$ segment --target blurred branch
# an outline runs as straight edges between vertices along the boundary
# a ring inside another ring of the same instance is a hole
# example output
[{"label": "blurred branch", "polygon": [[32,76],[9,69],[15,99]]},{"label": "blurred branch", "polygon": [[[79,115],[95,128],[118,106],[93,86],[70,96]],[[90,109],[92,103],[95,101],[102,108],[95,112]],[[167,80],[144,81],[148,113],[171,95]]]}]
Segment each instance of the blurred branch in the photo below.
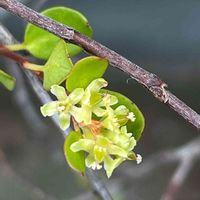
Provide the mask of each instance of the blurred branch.
[{"label": "blurred branch", "polygon": [[17,175],[11,167],[9,163],[7,161],[5,155],[1,149],[0,150],[0,165],[1,173],[12,181],[13,184],[16,184],[22,188],[23,188],[29,192],[31,197],[34,199],[41,200],[56,200],[58,199],[47,194],[39,188],[34,185],[26,180]]},{"label": "blurred branch", "polygon": [[[110,194],[107,189],[101,181],[100,178],[98,178],[94,172],[95,171],[89,171],[87,172],[88,176],[87,176],[90,182],[92,189],[94,192],[94,194],[101,198],[103,200],[112,200],[112,198]],[[38,98],[42,104],[46,103],[52,100],[48,93],[44,90],[42,85],[38,79],[34,74],[29,71],[25,71],[27,70],[24,71],[28,79],[31,86]],[[7,42],[7,44],[11,43],[15,40],[14,39],[10,33],[0,24],[0,39],[0,43],[4,42],[3,43]],[[61,130],[58,122],[58,118],[55,116],[54,116],[50,118],[52,119],[52,120],[64,137],[66,137],[69,131],[63,131]],[[21,105],[21,109],[24,109],[24,105]],[[1,40],[3,37],[4,39],[5,40]]]},{"label": "blurred branch", "polygon": [[[14,103],[17,103],[21,110],[23,116],[26,120],[28,124],[28,126],[32,128],[33,131],[37,133],[39,132],[40,133],[44,132],[47,128],[43,122],[42,124],[40,117],[35,109],[35,107],[31,98],[30,97],[28,89],[24,79],[24,76],[22,75],[22,71],[12,62],[5,58],[6,68],[17,80],[16,88],[15,89],[12,94],[13,95]],[[16,42],[12,36],[5,28],[0,25],[0,43],[2,43],[7,44]]]},{"label": "blurred branch", "polygon": [[192,168],[194,164],[197,159],[200,159],[200,138],[198,138],[189,143],[190,144],[185,145],[179,149],[175,152],[176,156],[179,160],[179,164],[172,177],[171,178],[168,186],[165,193],[163,195],[161,199],[162,200],[174,200],[177,193],[183,184],[184,184],[187,177],[192,169]]},{"label": "blurred branch", "polygon": [[24,19],[29,22],[50,32],[67,41],[71,42],[80,46],[84,48],[88,52],[101,57],[105,58],[109,61],[111,65],[127,73],[130,77],[134,79],[139,83],[146,87],[156,98],[167,105],[175,111],[187,121],[194,126],[199,130],[200,128],[200,115],[193,110],[170,92],[166,90],[167,84],[162,81],[159,77],[154,74],[149,72],[135,64],[113,51],[104,46],[96,41],[89,38],[81,34],[73,29],[62,24],[54,21],[48,18],[49,17],[42,16],[38,13],[15,0],[0,0],[0,6],[6,10]]},{"label": "blurred branch", "polygon": [[91,186],[95,194],[96,194],[100,193],[98,192],[101,191],[101,198],[107,200],[112,200],[112,198],[105,188],[104,184],[101,181],[95,174],[94,171],[89,168],[88,168],[86,172],[88,178],[89,178]]},{"label": "blurred branch", "polygon": [[191,170],[196,161],[196,160],[200,159],[200,137],[198,137],[184,145],[180,147],[171,150],[167,150],[154,155],[147,159],[138,167],[133,168],[125,170],[121,172],[125,175],[125,180],[127,176],[128,177],[131,177],[135,179],[147,176],[154,170],[155,170],[160,166],[165,164],[165,165],[173,162],[178,162],[178,164],[177,168],[171,178],[167,187],[166,191],[163,195],[161,199],[162,200],[174,200],[176,195],[181,187],[185,182],[185,181]]},{"label": "blurred branch", "polygon": [[200,159],[200,137],[198,137],[184,145],[177,148],[163,151],[151,156],[151,157],[143,161],[141,165],[133,168],[133,167],[122,172],[125,176],[135,178],[139,178],[142,176],[148,175],[150,172],[154,170],[160,166],[168,163],[177,162],[181,165],[182,164],[186,162],[191,162],[192,164],[195,160]]},{"label": "blurred branch", "polygon": [[181,187],[184,183],[191,170],[193,166],[193,162],[189,161],[191,160],[186,160],[186,161],[181,163],[175,171],[173,176],[172,176],[168,186],[165,193],[162,195],[161,200],[174,200],[176,195]]}]

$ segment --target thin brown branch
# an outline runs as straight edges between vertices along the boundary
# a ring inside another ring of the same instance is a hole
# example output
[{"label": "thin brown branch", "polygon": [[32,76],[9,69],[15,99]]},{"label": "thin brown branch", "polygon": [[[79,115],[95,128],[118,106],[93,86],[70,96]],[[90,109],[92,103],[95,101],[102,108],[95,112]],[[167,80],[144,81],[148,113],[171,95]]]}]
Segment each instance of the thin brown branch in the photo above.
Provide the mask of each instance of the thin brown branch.
[{"label": "thin brown branch", "polygon": [[131,178],[130,177],[136,181],[150,175],[155,174],[158,172],[160,167],[165,166],[169,166],[169,164],[176,163],[177,167],[171,176],[168,185],[167,185],[165,193],[162,195],[161,200],[174,200],[182,188],[183,185],[186,184],[187,177],[189,177],[192,170],[197,161],[200,159],[200,137],[197,137],[187,143],[182,145],[182,146],[172,149],[166,150],[161,151],[163,152],[156,153],[151,156],[147,159],[145,159],[143,163],[138,167],[138,166],[128,168],[125,170],[121,169],[121,173],[123,178],[120,179],[120,182],[122,182],[122,184],[126,184],[127,178]]},{"label": "thin brown branch", "polygon": [[164,194],[162,195],[161,200],[174,200],[177,194],[185,182],[185,181],[187,177],[191,171],[193,166],[193,162],[189,160],[185,160],[187,161],[184,161],[179,165],[177,169],[174,173]]},{"label": "thin brown branch", "polygon": [[7,57],[22,65],[25,65],[23,64],[29,61],[24,57],[22,57],[22,56],[11,51],[4,46],[2,45],[0,45],[0,55],[6,56]]},{"label": "thin brown branch", "polygon": [[7,48],[2,44],[0,44],[0,55],[4,56],[14,61],[26,69],[28,69],[32,71],[41,79],[43,79],[43,74],[39,71],[32,70],[32,69],[28,67],[30,65],[28,64],[32,64],[28,61],[28,59],[12,51]]},{"label": "thin brown branch", "polygon": [[[40,188],[36,186],[23,177],[17,174],[8,161],[4,153],[0,148],[0,167],[2,175],[11,180],[13,185],[18,185],[18,187],[20,187],[24,188],[30,193],[30,197],[34,199],[43,200],[47,200],[45,199],[52,200],[56,200],[58,199],[52,196],[51,196],[45,192]],[[8,186],[11,187],[11,185]]]},{"label": "thin brown branch", "polygon": [[24,19],[29,22],[50,32],[67,41],[71,42],[80,46],[84,48],[88,52],[94,55],[105,58],[109,61],[111,65],[125,72],[139,83],[146,87],[156,98],[167,105],[175,111],[187,121],[194,126],[200,131],[200,115],[193,110],[183,102],[166,89],[167,84],[162,81],[159,77],[154,74],[149,72],[128,60],[115,52],[111,50],[94,40],[82,35],[73,29],[62,24],[54,21],[44,16],[42,16],[38,13],[15,0],[0,0],[0,6],[6,10]]}]

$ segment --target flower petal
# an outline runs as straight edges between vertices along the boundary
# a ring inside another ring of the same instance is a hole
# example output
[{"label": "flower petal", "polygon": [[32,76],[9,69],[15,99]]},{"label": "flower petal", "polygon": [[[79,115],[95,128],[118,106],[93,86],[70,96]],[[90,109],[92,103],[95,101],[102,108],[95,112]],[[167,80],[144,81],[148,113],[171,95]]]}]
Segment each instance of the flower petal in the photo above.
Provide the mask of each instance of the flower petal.
[{"label": "flower petal", "polygon": [[137,155],[132,151],[130,152],[129,152],[128,156],[128,160],[136,160],[137,159]]},{"label": "flower petal", "polygon": [[92,115],[91,108],[89,106],[85,105],[84,104],[81,108],[74,106],[73,107],[71,111],[70,112],[78,123],[83,122],[85,123],[85,125],[90,124],[91,124],[91,119]]},{"label": "flower petal", "polygon": [[70,117],[69,113],[67,113],[61,112],[59,116],[59,120],[60,126],[62,129],[63,130],[67,130],[65,129],[69,128],[70,124]]},{"label": "flower petal", "polygon": [[98,170],[102,168],[102,164],[101,166],[98,162],[95,161],[93,156],[90,154],[89,154],[85,161],[86,165],[88,168],[92,168],[94,170]]},{"label": "flower petal", "polygon": [[64,87],[57,85],[52,85],[50,90],[52,94],[54,94],[57,98],[57,99],[61,101],[66,99],[67,97],[67,95]]},{"label": "flower petal", "polygon": [[116,168],[126,159],[120,158],[113,159],[109,156],[106,156],[104,160],[104,168],[106,171],[107,176],[109,179],[112,174],[115,168]]},{"label": "flower petal", "polygon": [[95,161],[93,155],[89,154],[85,160],[85,163],[88,168],[91,168],[95,163]]},{"label": "flower petal", "polygon": [[96,144],[99,146],[106,148],[110,145],[110,142],[108,138],[100,135],[98,136],[96,136]]},{"label": "flower petal", "polygon": [[122,105],[118,106],[115,110],[115,114],[118,115],[127,115],[129,111],[126,107],[127,106]]},{"label": "flower petal", "polygon": [[106,117],[102,122],[103,126],[108,129],[112,131],[113,131],[117,132],[119,128],[119,125],[116,118],[112,117],[114,118],[108,117]]},{"label": "flower petal", "polygon": [[91,124],[92,116],[92,112],[90,106],[84,105],[82,107],[81,117],[82,116],[83,121],[87,126],[87,124]]},{"label": "flower petal", "polygon": [[120,127],[122,128],[120,129],[122,134],[125,135],[127,134],[127,127],[126,126],[122,126],[124,127]]},{"label": "flower petal", "polygon": [[90,104],[90,100],[91,94],[90,90],[89,90],[86,88],[85,92],[82,98],[81,103],[83,106],[84,104],[89,105]]},{"label": "flower petal", "polygon": [[121,130],[121,134],[125,136],[130,138],[133,134],[131,133],[127,133],[127,128],[128,127],[125,126],[121,127],[120,132]]},{"label": "flower petal", "polygon": [[[116,96],[105,93],[103,99],[103,101],[106,106],[110,106],[114,105],[118,103],[118,98]],[[103,104],[102,105],[103,107]]]},{"label": "flower petal", "polygon": [[108,85],[107,81],[102,78],[99,78],[94,80],[88,85],[87,89],[91,91],[92,92],[97,92],[102,88],[107,86]]},{"label": "flower petal", "polygon": [[73,93],[70,93],[69,97],[68,97],[70,102],[72,102],[70,103],[74,105],[80,102],[84,94],[84,89],[82,88],[76,88],[76,89],[71,92]]},{"label": "flower petal", "polygon": [[128,152],[129,151],[133,150],[136,145],[137,142],[136,141],[134,137],[131,137],[129,140],[129,144],[127,148]]},{"label": "flower petal", "polygon": [[112,155],[117,155],[124,158],[128,158],[127,157],[128,152],[121,148],[116,145],[110,145],[108,148],[108,153]]},{"label": "flower petal", "polygon": [[107,111],[104,109],[97,106],[96,106],[92,109],[93,113],[98,117],[101,117],[105,115]]},{"label": "flower petal", "polygon": [[90,106],[97,106],[97,104],[99,104],[102,100],[102,94],[98,92],[92,92],[90,96],[90,102],[89,100]]},{"label": "flower petal", "polygon": [[74,143],[70,146],[70,149],[74,152],[80,151],[82,150],[87,152],[91,152],[93,150],[94,144],[95,142],[93,140],[87,139],[80,139],[80,140]]},{"label": "flower petal", "polygon": [[47,103],[40,107],[40,110],[42,114],[44,117],[49,116],[51,116],[57,113],[58,111],[57,107],[58,109],[58,101],[53,101],[48,103]]}]

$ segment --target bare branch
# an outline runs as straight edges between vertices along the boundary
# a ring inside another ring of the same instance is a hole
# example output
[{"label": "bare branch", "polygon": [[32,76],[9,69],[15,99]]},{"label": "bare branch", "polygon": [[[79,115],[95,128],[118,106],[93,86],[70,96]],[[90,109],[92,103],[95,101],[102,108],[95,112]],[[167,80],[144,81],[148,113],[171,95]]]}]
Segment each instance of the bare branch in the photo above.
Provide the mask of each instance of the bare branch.
[{"label": "bare branch", "polygon": [[200,158],[200,137],[198,137],[181,146],[174,149],[166,150],[163,151],[153,155],[148,158],[149,159],[144,160],[140,166],[133,167],[124,171],[120,172],[123,173],[125,177],[139,178],[143,176],[147,175],[152,171],[156,169],[160,166],[165,164],[178,162],[178,163],[182,164],[186,162],[191,162],[195,161]]},{"label": "bare branch", "polygon": [[161,200],[174,200],[177,193],[183,184],[184,184],[185,180],[189,174],[193,166],[193,162],[189,161],[191,160],[187,160],[183,162],[182,162],[178,167],[171,179],[166,191],[162,197],[161,196]]},{"label": "bare branch", "polygon": [[200,159],[200,137],[198,137],[181,146],[174,149],[166,150],[163,151],[153,155],[149,158],[145,160],[144,161],[140,166],[128,168],[126,170],[122,170],[120,171],[122,175],[123,178],[120,179],[121,183],[124,179],[126,181],[130,177],[135,180],[149,175],[157,171],[161,166],[165,166],[172,163],[177,163],[177,167],[171,176],[168,185],[167,185],[165,193],[162,195],[161,200],[174,200],[181,188],[185,183],[186,179],[189,175],[191,171],[193,166],[195,165],[196,161]]},{"label": "bare branch", "polygon": [[11,166],[6,159],[6,157],[2,150],[0,148],[0,167],[2,175],[7,177],[8,179],[12,180],[12,184],[15,184],[22,187],[23,188],[27,191],[29,192],[29,194],[33,199],[44,200],[48,199],[49,200],[56,200],[58,199],[46,193],[38,187],[31,183],[27,180],[23,178],[20,176],[18,176],[12,168]]},{"label": "bare branch", "polygon": [[159,77],[154,74],[149,72],[135,64],[113,51],[104,46],[96,41],[82,35],[73,29],[62,24],[54,21],[44,16],[42,16],[38,13],[15,0],[0,0],[0,7],[1,7],[22,18],[29,22],[50,32],[67,41],[71,42],[80,46],[84,48],[88,52],[101,57],[105,58],[109,61],[111,65],[123,71],[138,82],[147,88],[156,98],[170,107],[175,111],[187,121],[194,126],[199,130],[200,128],[200,115],[193,110],[183,102],[173,95],[173,94],[166,90],[167,84],[162,81]]}]

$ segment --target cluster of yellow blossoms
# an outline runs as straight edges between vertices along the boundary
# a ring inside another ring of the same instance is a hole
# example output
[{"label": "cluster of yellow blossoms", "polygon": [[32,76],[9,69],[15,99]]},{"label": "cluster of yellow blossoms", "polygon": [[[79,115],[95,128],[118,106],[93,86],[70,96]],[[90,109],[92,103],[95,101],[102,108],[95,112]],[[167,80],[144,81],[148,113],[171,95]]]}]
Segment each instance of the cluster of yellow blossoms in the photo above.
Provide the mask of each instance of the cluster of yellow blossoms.
[{"label": "cluster of yellow blossoms", "polygon": [[136,141],[132,133],[128,133],[126,124],[130,120],[135,122],[135,115],[127,109],[124,105],[120,105],[114,109],[113,106],[118,103],[117,97],[101,91],[102,88],[107,86],[107,82],[102,78],[98,78],[90,83],[86,89],[81,88],[77,88],[68,95],[67,94],[64,87],[56,85],[51,87],[51,93],[57,97],[57,101],[50,102],[42,106],[41,109],[43,116],[51,116],[55,114],[59,114],[60,127],[65,131],[70,125],[70,121],[73,121],[76,127],[78,127],[82,134],[82,138],[76,142],[73,143],[70,148],[73,152],[84,151],[88,153],[85,162],[87,167],[94,169],[102,169],[102,163],[108,177],[110,177],[114,169],[125,160],[136,160],[139,164],[142,159],[140,155],[134,153],[133,150],[136,144]]}]

